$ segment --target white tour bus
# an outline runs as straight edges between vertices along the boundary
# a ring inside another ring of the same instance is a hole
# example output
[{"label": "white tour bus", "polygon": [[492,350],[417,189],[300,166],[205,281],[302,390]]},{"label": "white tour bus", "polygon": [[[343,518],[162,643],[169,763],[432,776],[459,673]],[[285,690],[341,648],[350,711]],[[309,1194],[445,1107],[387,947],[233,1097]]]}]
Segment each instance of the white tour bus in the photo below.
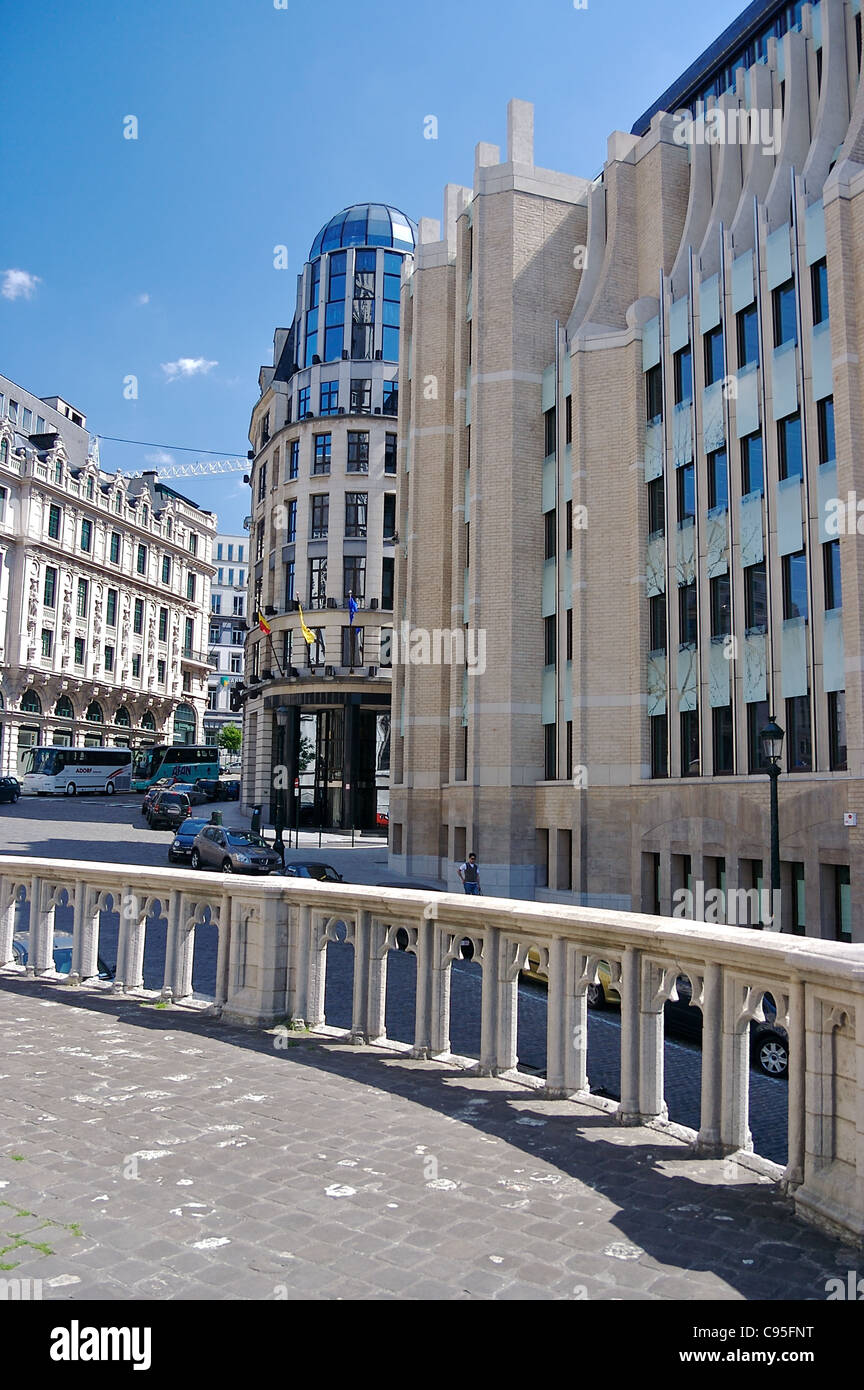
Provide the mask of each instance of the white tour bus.
[{"label": "white tour bus", "polygon": [[73,796],[80,792],[116,793],[129,791],[131,786],[132,751],[125,747],[96,748],[57,746],[34,746],[26,751],[23,762],[22,793],[44,795],[61,794]]}]

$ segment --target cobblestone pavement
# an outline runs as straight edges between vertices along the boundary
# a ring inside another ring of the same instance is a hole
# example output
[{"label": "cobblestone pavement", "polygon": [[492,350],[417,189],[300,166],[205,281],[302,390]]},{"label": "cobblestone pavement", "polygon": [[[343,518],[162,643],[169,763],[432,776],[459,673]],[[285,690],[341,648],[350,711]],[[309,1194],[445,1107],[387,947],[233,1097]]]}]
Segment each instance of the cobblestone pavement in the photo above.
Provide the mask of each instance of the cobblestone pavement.
[{"label": "cobblestone pavement", "polygon": [[768,1178],[734,1162],[694,1160],[673,1134],[617,1127],[603,1112],[567,1102],[544,1102],[522,1085],[467,1075],[453,1066],[417,1062],[392,1050],[352,1048],[329,1036],[283,1036],[233,1029],[191,1010],[158,1008],[101,991],[73,990],[5,974],[0,989],[0,1277],[42,1279],[44,1298],[449,1299],[824,1300],[826,1280],[856,1265],[852,1249],[799,1223]]}]

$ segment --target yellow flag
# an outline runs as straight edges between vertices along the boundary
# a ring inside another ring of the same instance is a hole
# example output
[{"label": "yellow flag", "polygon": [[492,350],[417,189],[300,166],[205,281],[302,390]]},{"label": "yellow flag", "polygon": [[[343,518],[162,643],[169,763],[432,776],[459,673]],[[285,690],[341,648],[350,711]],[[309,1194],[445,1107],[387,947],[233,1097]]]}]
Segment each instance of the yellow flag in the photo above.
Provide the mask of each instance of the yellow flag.
[{"label": "yellow flag", "polygon": [[309,646],[315,645],[317,639],[315,634],[306,624],[303,615],[302,606],[298,605],[300,616],[300,626],[303,637]]}]

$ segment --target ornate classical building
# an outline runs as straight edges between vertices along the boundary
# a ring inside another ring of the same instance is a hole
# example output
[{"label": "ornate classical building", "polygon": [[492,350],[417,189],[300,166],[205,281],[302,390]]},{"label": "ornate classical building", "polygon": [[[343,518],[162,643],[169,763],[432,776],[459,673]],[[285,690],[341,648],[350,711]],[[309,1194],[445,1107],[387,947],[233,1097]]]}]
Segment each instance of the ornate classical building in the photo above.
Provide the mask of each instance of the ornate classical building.
[{"label": "ornate classical building", "polygon": [[247,581],[249,557],[249,538],[247,534],[237,535],[218,534],[215,539],[214,561],[215,569],[210,595],[209,637],[211,672],[209,679],[207,711],[204,718],[205,743],[216,744],[221,729],[227,724],[242,725],[242,717],[231,709],[231,694],[233,686],[242,684],[244,672],[244,654],[247,631]]},{"label": "ornate classical building", "polygon": [[[273,366],[263,366],[249,433],[252,444],[249,595],[250,633],[246,646],[243,797],[276,813],[272,769],[277,763],[289,767],[291,784],[300,775],[306,818],[324,826],[375,826],[377,812],[386,808],[389,779],[390,659],[393,610],[401,273],[415,246],[415,227],[400,211],[383,205],[364,204],[341,211],[317,234],[299,280],[296,310],[290,327],[275,333]],[[282,706],[288,711],[282,749],[275,712]],[[315,641],[310,647],[300,632],[299,604]],[[267,635],[254,619],[260,608],[271,631]]]},{"label": "ornate classical building", "polygon": [[484,664],[394,666],[392,867],[458,886],[454,866],[473,848],[487,893],[655,912],[713,893],[721,905],[768,885],[770,788],[759,739],[773,713],[786,733],[779,792],[783,930],[864,942],[864,540],[864,376],[864,94],[859,0],[796,4],[765,0],[751,5],[628,132],[612,133],[602,175],[588,180],[534,166],[532,107],[510,103],[507,151],[479,144],[473,187],[448,189],[444,226],[422,220],[413,272],[403,294],[403,377],[400,430],[410,471],[400,471],[398,521],[407,549],[397,562],[397,606],[418,630],[460,628],[486,644]]},{"label": "ornate classical building", "polygon": [[95,746],[202,741],[209,664],[207,649],[211,553],[216,518],[161,483],[154,472],[135,478],[103,472],[83,415],[58,398],[43,400],[0,376],[0,721],[0,766],[15,775],[21,750],[38,743]]}]

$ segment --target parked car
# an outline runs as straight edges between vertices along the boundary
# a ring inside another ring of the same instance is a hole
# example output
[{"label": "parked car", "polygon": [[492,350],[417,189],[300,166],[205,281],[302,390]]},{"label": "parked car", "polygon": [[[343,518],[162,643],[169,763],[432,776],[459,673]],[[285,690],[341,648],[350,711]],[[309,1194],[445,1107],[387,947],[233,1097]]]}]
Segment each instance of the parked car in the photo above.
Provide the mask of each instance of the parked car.
[{"label": "parked car", "polygon": [[240,800],[240,780],[237,778],[220,779],[218,783],[217,792],[217,800]]},{"label": "parked car", "polygon": [[268,874],[281,865],[280,857],[261,836],[249,831],[232,829],[208,824],[195,838],[191,852],[191,864],[194,869],[219,869],[226,874],[235,872],[259,874]]},{"label": "parked car", "polygon": [[194,785],[189,783],[175,782],[171,788],[172,792],[184,794],[188,797],[191,806],[196,806],[204,804],[208,799],[205,794]]},{"label": "parked car", "polygon": [[20,796],[21,792],[20,784],[17,778],[10,776],[0,778],[0,803],[13,803],[17,802]]},{"label": "parked car", "polygon": [[188,796],[171,788],[161,790],[150,806],[147,817],[150,828],[155,829],[164,826],[168,828],[177,828],[191,813],[191,804]]},{"label": "parked car", "polygon": [[317,862],[300,862],[286,865],[284,871],[285,876],[313,879],[323,882],[344,882],[343,876],[336,871],[331,865]]},{"label": "parked car", "polygon": [[376,828],[387,830],[389,827],[389,815],[387,812],[379,811],[376,814]]},{"label": "parked car", "polygon": [[197,819],[190,816],[178,825],[175,835],[168,852],[169,863],[188,862],[191,858],[192,850],[195,838],[209,823],[206,819]]},{"label": "parked car", "polygon": [[202,796],[205,801],[215,801],[220,799],[219,789],[220,785],[218,779],[202,779],[198,778],[194,784],[195,790]]},{"label": "parked car", "polygon": [[144,794],[141,807],[141,815],[147,816],[149,809],[159,792],[168,789],[172,784],[172,779],[168,778],[163,778],[152,784]]},{"label": "parked car", "polygon": [[[55,932],[53,956],[54,960],[54,969],[61,974],[69,974],[71,970],[73,938],[72,933]],[[13,961],[19,965],[26,966],[29,956],[29,932],[17,934],[13,939]],[[114,979],[114,972],[99,955],[97,959],[98,974],[100,979]]]}]

